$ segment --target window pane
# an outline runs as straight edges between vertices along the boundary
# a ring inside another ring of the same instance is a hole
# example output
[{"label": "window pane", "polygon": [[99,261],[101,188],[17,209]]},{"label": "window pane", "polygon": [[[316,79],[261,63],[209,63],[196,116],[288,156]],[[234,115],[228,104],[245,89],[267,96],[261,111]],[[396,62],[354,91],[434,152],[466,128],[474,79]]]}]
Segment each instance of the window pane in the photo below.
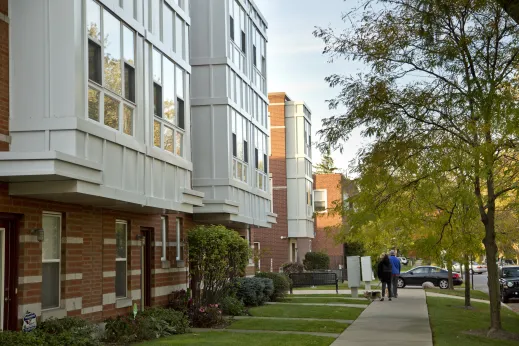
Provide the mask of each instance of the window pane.
[{"label": "window pane", "polygon": [[181,98],[184,98],[184,74],[182,69],[177,66],[176,69],[176,88],[177,96]]},{"label": "window pane", "polygon": [[124,90],[124,97],[129,100],[133,102],[135,102],[135,69],[131,66],[125,63],[124,66],[124,77],[125,81]]},{"label": "window pane", "polygon": [[151,25],[150,30],[151,28],[152,33],[160,37],[160,10],[161,0],[151,0]]},{"label": "window pane", "polygon": [[157,121],[154,121],[154,146],[157,147],[161,148],[161,123]]},{"label": "window pane", "polygon": [[101,36],[101,13],[100,6],[92,0],[87,0],[87,31],[90,37],[100,41]]},{"label": "window pane", "polygon": [[119,130],[119,102],[116,100],[106,95],[105,94],[104,101],[104,124],[110,127]]},{"label": "window pane", "polygon": [[175,67],[173,63],[168,59],[164,57],[163,65],[164,63],[164,84],[163,82],[164,90],[164,118],[173,123],[175,123],[175,74]]},{"label": "window pane", "polygon": [[178,111],[178,127],[185,129],[185,109],[184,102],[182,99],[178,98],[177,97]]},{"label": "window pane", "polygon": [[88,115],[90,119],[97,121],[99,121],[99,109],[100,105],[99,104],[100,92],[94,89],[89,88],[88,91]]},{"label": "window pane", "polygon": [[127,262],[125,261],[116,261],[116,273],[115,284],[116,296],[117,298],[126,297],[127,293],[126,294],[127,278]]},{"label": "window pane", "polygon": [[184,21],[178,16],[176,16],[176,27],[175,32],[176,38],[175,36],[176,46],[176,53],[180,55],[181,56],[183,56],[183,31]]},{"label": "window pane", "polygon": [[[42,263],[42,284],[41,288],[42,296],[42,309],[56,308],[60,306],[60,274],[59,270],[60,266],[60,263]],[[45,238],[48,236],[45,234]]]},{"label": "window pane", "polygon": [[152,56],[153,62],[153,80],[161,84],[162,82],[162,57],[161,53],[154,49],[153,50],[153,58]]},{"label": "window pane", "polygon": [[190,57],[189,42],[189,27],[187,26],[185,26],[185,46],[185,51],[186,61],[190,62],[189,61]]},{"label": "window pane", "polygon": [[173,12],[171,8],[166,5],[162,8],[164,8],[163,21],[163,41],[166,45],[168,47],[174,48],[173,41]]},{"label": "window pane", "polygon": [[124,25],[123,29],[124,59],[128,62],[132,64],[134,64],[135,55],[134,48],[134,32],[125,26]]},{"label": "window pane", "polygon": [[99,84],[102,84],[101,61],[101,47],[97,44],[90,40],[88,40],[88,61],[89,79]]},{"label": "window pane", "polygon": [[123,123],[123,131],[124,133],[129,135],[133,135],[133,110],[130,106],[124,105],[124,111],[123,118],[124,116]]},{"label": "window pane", "polygon": [[61,221],[59,216],[43,215],[43,219],[42,222],[45,235],[44,238],[42,249],[43,260],[52,259],[60,259],[60,223]]},{"label": "window pane", "polygon": [[118,222],[116,224],[116,258],[126,258],[127,242],[127,224],[126,224]]},{"label": "window pane", "polygon": [[133,19],[134,15],[134,0],[124,0],[124,1],[123,5],[125,10],[130,14]]},{"label": "window pane", "polygon": [[154,88],[154,112],[155,116],[162,117],[162,87],[155,83],[153,84]]},{"label": "window pane", "polygon": [[172,129],[165,126],[164,129],[164,149],[168,151],[173,152],[173,131]]},{"label": "window pane", "polygon": [[121,26],[119,21],[107,11],[104,11],[104,48],[104,60],[105,86],[115,92],[121,94],[122,85],[121,80]]},{"label": "window pane", "polygon": [[177,131],[176,133],[176,137],[175,150],[176,155],[181,156],[183,155],[183,134]]}]

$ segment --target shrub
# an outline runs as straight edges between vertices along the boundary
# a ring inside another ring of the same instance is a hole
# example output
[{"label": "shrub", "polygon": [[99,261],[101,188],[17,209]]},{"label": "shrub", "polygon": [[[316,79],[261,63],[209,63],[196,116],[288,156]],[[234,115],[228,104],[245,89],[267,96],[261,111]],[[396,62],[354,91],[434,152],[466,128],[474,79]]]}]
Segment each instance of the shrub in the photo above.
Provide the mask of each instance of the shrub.
[{"label": "shrub", "polygon": [[244,306],[243,302],[235,297],[231,296],[226,296],[228,297],[223,298],[221,305],[222,311],[225,315],[234,316],[239,316],[243,314],[244,312]]},{"label": "shrub", "polygon": [[320,252],[307,252],[303,261],[304,268],[307,270],[318,270],[329,269],[330,259],[328,255],[324,253]]},{"label": "shrub", "polygon": [[[233,279],[243,274],[250,258],[251,251],[246,240],[242,239],[236,231],[230,230],[222,226],[206,226],[202,225],[196,227],[188,232],[188,239],[190,275],[196,284],[193,290],[193,299],[198,306],[217,303],[226,295],[229,284]],[[203,292],[200,288],[203,282],[204,288]]]},{"label": "shrub", "polygon": [[97,325],[82,319],[75,317],[66,317],[60,319],[52,318],[40,323],[33,333],[46,340],[46,345],[64,345],[93,346],[101,345],[100,336],[100,331]]},{"label": "shrub", "polygon": [[44,335],[37,334],[33,332],[26,333],[20,332],[2,331],[4,332],[0,332],[0,345],[5,345],[28,346],[45,346],[48,344],[46,339]]},{"label": "shrub", "polygon": [[271,279],[273,281],[274,289],[273,293],[270,297],[270,301],[276,301],[282,299],[289,290],[290,288],[290,279],[285,275],[280,273],[266,272],[261,272],[256,274],[256,277],[259,277]]},{"label": "shrub", "polygon": [[105,333],[105,340],[109,342],[115,342],[124,344],[138,341],[154,339],[175,334],[182,334],[187,331],[189,324],[187,317],[183,312],[158,307],[148,309],[138,314],[134,320],[133,314],[129,314],[106,320]]},{"label": "shrub", "polygon": [[196,308],[192,308],[190,311],[190,317],[193,327],[200,328],[210,328],[225,325],[226,321],[223,317],[222,312],[218,304],[211,304],[208,306],[203,306]]},{"label": "shrub", "polygon": [[188,287],[187,291],[183,289],[181,290],[172,292],[169,296],[169,307],[175,310],[180,311],[187,312],[193,302],[192,298],[190,298],[190,290]]},{"label": "shrub", "polygon": [[272,280],[268,278],[252,277],[250,278],[241,278],[237,279],[238,285],[238,289],[236,295],[238,299],[241,299],[246,306],[256,306],[263,305],[267,301],[269,301],[270,295],[272,295],[274,291],[274,288]]},{"label": "shrub", "polygon": [[283,271],[283,273],[287,275],[287,276],[292,273],[300,273],[304,271],[304,268],[302,264],[295,262],[296,263],[289,262],[291,263],[286,263],[282,265]]}]

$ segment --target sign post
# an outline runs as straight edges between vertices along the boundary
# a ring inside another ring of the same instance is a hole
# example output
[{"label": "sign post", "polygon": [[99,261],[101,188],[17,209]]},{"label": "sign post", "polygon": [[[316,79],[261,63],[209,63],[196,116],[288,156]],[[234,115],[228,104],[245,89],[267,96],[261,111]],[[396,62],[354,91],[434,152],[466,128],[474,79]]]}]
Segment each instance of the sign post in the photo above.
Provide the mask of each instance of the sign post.
[{"label": "sign post", "polygon": [[360,256],[347,256],[347,265],[348,285],[350,288],[353,299],[358,297],[358,289],[360,286],[361,273],[360,262]]}]

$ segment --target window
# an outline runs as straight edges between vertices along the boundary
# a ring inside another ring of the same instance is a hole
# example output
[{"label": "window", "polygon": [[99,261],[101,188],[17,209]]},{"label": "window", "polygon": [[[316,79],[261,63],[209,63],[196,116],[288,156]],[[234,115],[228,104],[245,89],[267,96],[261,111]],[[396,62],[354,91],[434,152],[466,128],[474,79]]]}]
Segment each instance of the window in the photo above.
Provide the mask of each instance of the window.
[{"label": "window", "polygon": [[256,187],[263,191],[267,191],[267,135],[257,128],[254,129],[255,135],[255,157],[256,179]]},{"label": "window", "polygon": [[233,157],[234,155],[233,164],[233,177],[238,180],[248,183],[248,158],[249,157],[248,150],[249,150],[248,143],[248,120],[233,110],[231,110],[232,133]]},{"label": "window", "polygon": [[256,45],[253,45],[253,66],[257,67],[257,50]]},{"label": "window", "polygon": [[162,248],[162,252],[161,261],[166,261],[167,257],[167,218],[165,217],[161,217],[161,232]]},{"label": "window", "polygon": [[234,32],[234,20],[231,14],[230,16],[230,34],[231,40],[235,41]]},{"label": "window", "polygon": [[164,4],[163,10],[164,8],[163,17],[163,41],[166,45],[168,47],[174,48],[174,43],[173,39],[174,31],[173,27],[174,21],[175,16],[173,11],[169,6],[165,5]]},{"label": "window", "polygon": [[116,298],[123,298],[127,297],[127,222],[118,220],[116,223],[116,269],[115,284]]},{"label": "window", "polygon": [[149,28],[153,34],[157,36],[160,40],[162,38],[161,35],[160,28],[161,30],[161,14],[162,0],[150,0],[151,11],[150,12],[150,23]]},{"label": "window", "polygon": [[184,46],[183,39],[184,35],[183,31],[184,25],[184,21],[177,14],[176,18],[175,41],[176,50],[175,50],[178,55],[184,58]]},{"label": "window", "polygon": [[313,203],[312,188],[312,184],[310,181],[306,181],[306,192],[307,210],[308,210],[312,207]]},{"label": "window", "polygon": [[[135,33],[130,29],[121,23],[121,21],[103,8],[96,2],[92,0],[87,0],[87,13],[86,17],[88,40],[88,114],[88,118],[129,135],[133,135],[133,117],[135,105]],[[133,11],[133,4],[130,9],[129,2],[125,0],[123,5]]]},{"label": "window", "polygon": [[176,218],[176,261],[180,261],[183,260],[183,255],[181,239],[182,229],[182,219],[180,218]]},{"label": "window", "polygon": [[42,288],[42,309],[50,309],[60,307],[60,298],[61,262],[60,258],[61,252],[61,215],[54,213],[44,213],[42,219],[42,224],[45,235],[42,247]]},{"label": "window", "polygon": [[327,210],[327,190],[314,190],[314,210],[317,212],[323,212]]},{"label": "window", "polygon": [[154,146],[158,147],[175,154],[183,157],[185,118],[185,106],[184,102],[185,92],[185,88],[184,71],[156,49],[153,49],[152,53],[154,113],[156,118],[154,124]]}]

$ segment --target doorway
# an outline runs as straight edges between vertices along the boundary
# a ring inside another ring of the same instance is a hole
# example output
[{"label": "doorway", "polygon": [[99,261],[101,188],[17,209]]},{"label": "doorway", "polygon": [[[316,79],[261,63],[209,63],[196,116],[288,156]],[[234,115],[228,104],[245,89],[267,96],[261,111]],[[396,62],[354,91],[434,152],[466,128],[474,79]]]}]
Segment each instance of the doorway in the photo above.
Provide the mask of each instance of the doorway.
[{"label": "doorway", "polygon": [[0,214],[0,300],[3,304],[0,305],[0,330],[18,330],[17,317],[17,296],[18,262],[18,240],[17,215],[9,214]]},{"label": "doorway", "polygon": [[145,307],[151,307],[151,286],[152,254],[152,249],[151,245],[152,239],[152,230],[145,228],[141,228],[141,235],[144,242],[142,249],[142,261],[141,265],[142,271],[142,281],[141,285],[142,289],[143,305]]}]

